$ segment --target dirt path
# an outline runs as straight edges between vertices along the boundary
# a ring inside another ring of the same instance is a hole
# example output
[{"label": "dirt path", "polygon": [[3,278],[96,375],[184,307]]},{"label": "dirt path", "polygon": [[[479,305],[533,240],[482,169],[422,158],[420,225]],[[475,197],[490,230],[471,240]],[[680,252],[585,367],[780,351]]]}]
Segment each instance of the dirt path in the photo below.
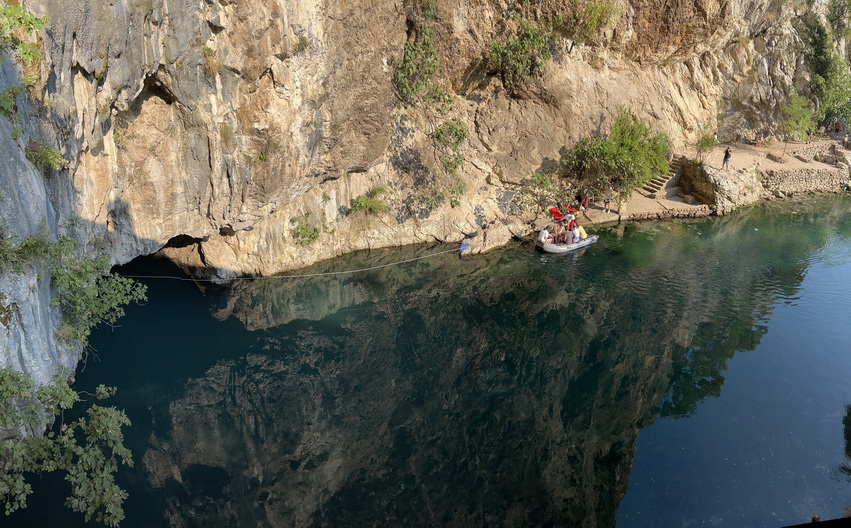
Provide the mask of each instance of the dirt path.
[{"label": "dirt path", "polygon": [[[811,167],[819,162],[808,163],[795,158],[792,154],[800,149],[821,144],[841,142],[844,133],[837,135],[833,134],[828,138],[814,139],[810,145],[803,142],[770,142],[763,146],[756,146],[746,142],[719,143],[712,152],[705,156],[704,161],[706,166],[720,171],[725,149],[730,146],[731,152],[730,171],[749,169],[758,163],[762,170],[793,170]],[[660,199],[649,198],[636,191],[623,207],[624,214],[622,218],[615,206],[609,213],[605,212],[601,201],[592,204],[587,211],[583,212],[579,217],[587,225],[615,222],[619,220],[642,219],[663,214],[671,210],[684,211],[693,208],[696,216],[700,216],[699,208],[706,208],[700,204],[691,205],[684,203],[681,197],[674,196]],[[784,157],[786,161],[781,164],[766,157],[770,153]],[[686,150],[680,153],[693,159],[697,154],[693,151]]]}]

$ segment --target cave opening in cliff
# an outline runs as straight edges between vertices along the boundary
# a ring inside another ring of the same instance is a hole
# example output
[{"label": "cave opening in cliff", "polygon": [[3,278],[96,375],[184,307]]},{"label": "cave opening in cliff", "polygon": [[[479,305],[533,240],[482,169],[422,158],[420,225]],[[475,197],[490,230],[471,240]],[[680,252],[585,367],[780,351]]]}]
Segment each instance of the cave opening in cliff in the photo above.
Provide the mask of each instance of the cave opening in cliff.
[{"label": "cave opening in cliff", "polygon": [[176,98],[169,88],[165,85],[157,74],[146,75],[143,84],[143,89],[135,101],[140,107],[147,100],[153,97],[159,98],[167,104],[171,105],[175,102]]},{"label": "cave opening in cliff", "polygon": [[181,234],[171,238],[163,247],[163,249],[170,248],[184,248],[194,246],[200,246],[200,243],[205,240],[203,238],[193,237],[189,235],[185,234]]}]

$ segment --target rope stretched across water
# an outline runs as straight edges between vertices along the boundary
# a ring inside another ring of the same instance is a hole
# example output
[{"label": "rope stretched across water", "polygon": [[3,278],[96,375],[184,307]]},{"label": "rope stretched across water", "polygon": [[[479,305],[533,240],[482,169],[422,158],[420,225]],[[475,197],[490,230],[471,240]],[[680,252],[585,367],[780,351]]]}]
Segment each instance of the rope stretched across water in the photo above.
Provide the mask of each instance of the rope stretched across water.
[{"label": "rope stretched across water", "polygon": [[277,275],[267,276],[243,277],[235,277],[224,279],[210,279],[183,277],[164,275],[119,275],[123,277],[137,279],[166,279],[197,282],[225,282],[241,280],[285,279],[296,278],[305,278],[349,274],[374,270],[407,263],[448,253],[460,251],[456,248],[446,250],[433,253],[400,261],[351,270],[302,274]]}]

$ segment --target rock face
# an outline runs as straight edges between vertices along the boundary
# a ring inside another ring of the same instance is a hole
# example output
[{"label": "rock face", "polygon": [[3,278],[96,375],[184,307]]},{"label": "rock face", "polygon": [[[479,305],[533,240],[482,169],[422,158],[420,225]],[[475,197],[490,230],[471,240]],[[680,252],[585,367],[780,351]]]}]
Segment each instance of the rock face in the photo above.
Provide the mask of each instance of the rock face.
[{"label": "rock face", "polygon": [[[439,80],[454,98],[452,117],[463,121],[472,135],[460,148],[464,157],[455,204],[449,204],[453,178],[443,171],[431,132],[446,118],[424,106],[400,105],[392,80],[404,44],[422,16],[418,2],[214,1],[76,2],[72,9],[59,0],[39,0],[31,8],[52,18],[42,36],[46,59],[40,68],[42,91],[70,168],[55,175],[59,218],[80,217],[87,226],[71,234],[110,253],[116,263],[172,245],[171,256],[190,265],[211,267],[221,277],[247,273],[268,274],[359,249],[433,240],[456,241],[471,230],[507,226],[491,233],[484,249],[524,230],[529,218],[510,206],[519,183],[558,158],[560,149],[585,135],[605,128],[611,110],[623,106],[652,121],[681,144],[708,126],[724,133],[770,127],[776,116],[764,109],[768,101],[783,101],[796,80],[807,74],[801,63],[805,50],[797,28],[804,14],[760,2],[677,4],[619,3],[615,24],[585,46],[561,37],[543,78],[511,98],[485,66],[490,43],[507,29],[510,12],[499,2],[436,2],[435,38],[442,70]],[[380,185],[390,212],[366,219],[345,215],[356,198]],[[568,1],[540,1],[523,9],[528,20],[570,14],[574,8]],[[292,232],[299,219],[319,234],[315,243],[302,246]],[[570,37],[572,28],[566,25],[559,32]]]},{"label": "rock face", "polygon": [[[56,340],[52,329],[59,324],[59,312],[50,306],[50,272],[39,264],[25,265],[20,271],[0,272],[0,367],[10,367],[28,374],[41,384],[48,381],[60,366],[74,369],[79,359],[79,351],[68,349]],[[21,144],[12,137],[13,124],[5,118],[0,118],[0,213],[0,236],[14,243],[20,243],[29,236],[50,232],[55,223],[54,210],[50,207],[43,176],[25,159]],[[21,114],[22,138],[31,135],[34,129],[31,125],[33,116],[22,94],[17,97],[18,110]],[[7,60],[0,67],[0,85],[15,84],[18,75],[11,61]]]},{"label": "rock face", "polygon": [[[32,97],[38,113],[17,145],[7,123],[0,126],[8,178],[28,173],[30,196],[4,197],[4,206],[18,203],[16,219],[3,226],[18,241],[42,224],[52,233],[74,236],[90,251],[108,253],[116,264],[160,250],[193,271],[223,279],[244,274],[271,274],[360,249],[429,241],[459,241],[469,232],[480,232],[473,249],[480,252],[526,232],[537,211],[525,211],[517,198],[522,184],[536,169],[553,166],[561,150],[583,136],[604,130],[612,112],[622,106],[655,123],[681,146],[708,128],[724,136],[776,128],[780,110],[794,87],[809,79],[804,12],[792,5],[764,0],[678,2],[617,2],[615,23],[584,43],[575,40],[576,28],[563,25],[544,75],[511,97],[486,65],[490,45],[510,28],[513,8],[494,0],[436,1],[435,42],[441,70],[436,79],[453,99],[449,114],[425,105],[402,105],[392,82],[405,42],[412,39],[423,19],[420,2],[379,0],[255,0],[117,0],[107,3],[96,0],[31,0],[30,9],[51,19],[39,36],[45,59],[26,73],[36,81]],[[451,119],[464,124],[470,135],[458,148],[463,160],[455,175],[443,168],[434,129]],[[20,154],[27,139],[38,139],[60,149],[68,165],[38,179]],[[563,15],[569,21],[575,4],[560,0],[541,0],[519,7],[527,20]],[[388,212],[351,214],[355,199],[375,194]],[[2,359],[7,365],[21,348]],[[7,75],[0,89],[16,81]]]}]

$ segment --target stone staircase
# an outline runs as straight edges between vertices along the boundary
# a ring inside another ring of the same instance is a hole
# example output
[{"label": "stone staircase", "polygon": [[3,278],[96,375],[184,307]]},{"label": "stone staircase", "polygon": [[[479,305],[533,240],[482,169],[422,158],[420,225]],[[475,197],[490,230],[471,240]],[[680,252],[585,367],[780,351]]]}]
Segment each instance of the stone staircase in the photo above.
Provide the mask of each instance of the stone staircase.
[{"label": "stone staircase", "polygon": [[675,155],[670,162],[670,167],[668,173],[664,176],[654,178],[646,183],[641,190],[642,194],[650,198],[658,199],[662,198],[666,198],[666,188],[670,180],[681,174],[682,168],[685,162],[684,157]]}]

